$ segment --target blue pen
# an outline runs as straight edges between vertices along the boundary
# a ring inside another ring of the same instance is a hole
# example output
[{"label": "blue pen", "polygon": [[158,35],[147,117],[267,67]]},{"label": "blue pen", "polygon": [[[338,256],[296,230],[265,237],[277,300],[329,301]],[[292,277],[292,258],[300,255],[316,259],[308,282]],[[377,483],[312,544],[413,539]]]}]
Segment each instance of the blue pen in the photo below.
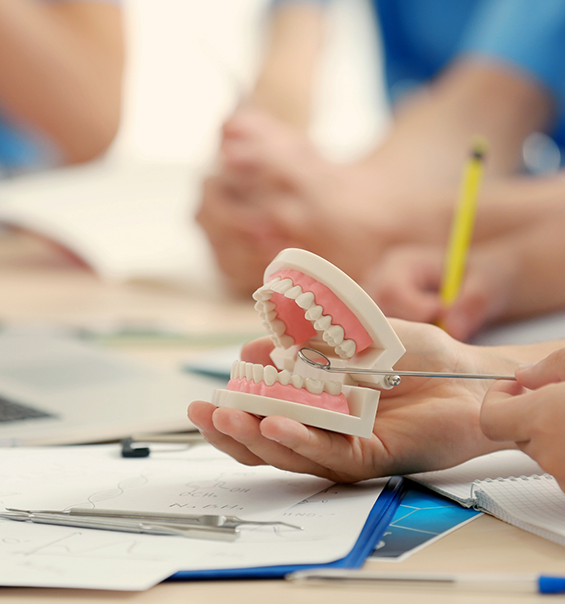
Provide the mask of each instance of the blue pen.
[{"label": "blue pen", "polygon": [[424,584],[450,587],[468,590],[489,591],[528,592],[546,594],[565,593],[565,576],[528,575],[522,574],[462,573],[426,573],[378,572],[359,570],[335,569],[320,569],[294,572],[286,576],[288,580],[303,584],[319,585],[361,584],[400,584],[404,586],[420,586]]}]

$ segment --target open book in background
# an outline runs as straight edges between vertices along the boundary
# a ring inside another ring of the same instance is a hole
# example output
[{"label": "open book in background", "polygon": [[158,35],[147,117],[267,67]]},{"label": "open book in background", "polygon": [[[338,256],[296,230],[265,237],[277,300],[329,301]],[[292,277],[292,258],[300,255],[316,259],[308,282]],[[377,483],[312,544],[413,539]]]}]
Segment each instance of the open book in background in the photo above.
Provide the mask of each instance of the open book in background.
[{"label": "open book in background", "polygon": [[466,507],[472,507],[484,511],[513,525],[565,546],[565,495],[553,477],[544,473],[543,469],[522,451],[509,450],[482,456],[447,470],[416,474],[409,477],[415,481],[439,493],[455,500]]},{"label": "open book in background", "polygon": [[60,244],[78,256],[102,278],[109,281],[142,280],[156,280],[206,283],[215,272],[205,236],[193,219],[199,200],[201,176],[184,165],[157,163],[109,163],[101,162],[31,175],[0,183],[0,222],[36,233]]}]

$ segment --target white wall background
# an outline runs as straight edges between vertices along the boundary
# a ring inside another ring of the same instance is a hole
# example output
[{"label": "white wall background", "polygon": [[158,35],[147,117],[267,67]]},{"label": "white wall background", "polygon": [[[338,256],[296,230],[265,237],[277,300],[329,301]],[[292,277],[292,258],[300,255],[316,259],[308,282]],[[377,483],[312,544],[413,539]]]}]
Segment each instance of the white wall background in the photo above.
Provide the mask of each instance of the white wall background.
[{"label": "white wall background", "polygon": [[[219,127],[238,99],[238,86],[252,84],[260,55],[262,26],[267,0],[125,0],[128,64],[126,73],[123,124],[112,151],[113,157],[140,160],[186,162],[191,166],[204,167],[215,154]],[[373,36],[373,20],[365,0],[337,0],[332,10],[327,47],[318,85],[312,136],[324,151],[336,158],[346,158],[364,151],[384,130],[387,120],[383,102],[377,46]]]}]

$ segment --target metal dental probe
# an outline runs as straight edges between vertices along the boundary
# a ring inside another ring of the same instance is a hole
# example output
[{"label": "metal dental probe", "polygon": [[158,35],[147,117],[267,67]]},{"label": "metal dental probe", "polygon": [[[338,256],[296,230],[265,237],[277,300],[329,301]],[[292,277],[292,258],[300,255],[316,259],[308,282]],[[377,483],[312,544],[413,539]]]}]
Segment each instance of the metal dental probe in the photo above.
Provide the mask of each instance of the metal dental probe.
[{"label": "metal dental probe", "polygon": [[[298,355],[303,361],[312,366],[330,373],[346,373],[355,374],[378,375],[386,376],[386,381],[389,386],[396,386],[400,384],[401,378],[405,376],[412,377],[447,378],[459,379],[516,380],[515,375],[478,374],[437,372],[409,371],[376,370],[372,369],[350,367],[336,368],[332,367],[330,359],[325,355],[317,350],[312,348],[304,347],[298,351]],[[306,350],[323,358],[325,362],[316,361],[305,355]]]}]

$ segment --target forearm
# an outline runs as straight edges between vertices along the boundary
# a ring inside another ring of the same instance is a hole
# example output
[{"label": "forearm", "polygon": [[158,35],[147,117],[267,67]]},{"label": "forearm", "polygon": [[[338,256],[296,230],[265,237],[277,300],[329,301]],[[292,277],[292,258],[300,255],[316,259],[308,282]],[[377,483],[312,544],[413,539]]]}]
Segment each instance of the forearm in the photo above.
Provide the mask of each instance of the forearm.
[{"label": "forearm", "polygon": [[386,166],[392,175],[402,173],[405,188],[427,188],[447,183],[457,186],[461,176],[462,167],[468,156],[472,136],[482,135],[489,141],[486,175],[508,174],[520,167],[522,142],[532,131],[546,129],[553,115],[549,94],[531,80],[494,64],[478,59],[468,58],[453,65],[427,89],[398,108],[390,135],[369,159]]},{"label": "forearm", "polygon": [[565,281],[562,277],[565,266],[565,208],[547,214],[531,226],[505,236],[498,240],[492,240],[488,245],[493,251],[493,258],[512,258],[514,276],[509,294],[506,311],[502,319],[515,319],[558,310],[565,309]]},{"label": "forearm", "polygon": [[116,6],[102,2],[38,2],[34,0],[0,0],[0,102],[4,111],[16,121],[34,126],[57,142],[69,162],[81,161],[97,155],[110,143],[118,128],[123,60],[123,49],[120,10]]},{"label": "forearm", "polygon": [[524,227],[530,227],[551,213],[557,211],[564,207],[565,191],[565,171],[553,175],[541,177],[527,176],[514,176],[490,181],[482,187],[477,210],[477,219],[474,233],[475,241],[487,239],[515,231]]},{"label": "forearm", "polygon": [[324,37],[324,8],[315,2],[288,2],[275,7],[272,12],[264,61],[253,94],[253,100],[277,117],[302,129],[306,129],[309,122],[313,80]]}]

